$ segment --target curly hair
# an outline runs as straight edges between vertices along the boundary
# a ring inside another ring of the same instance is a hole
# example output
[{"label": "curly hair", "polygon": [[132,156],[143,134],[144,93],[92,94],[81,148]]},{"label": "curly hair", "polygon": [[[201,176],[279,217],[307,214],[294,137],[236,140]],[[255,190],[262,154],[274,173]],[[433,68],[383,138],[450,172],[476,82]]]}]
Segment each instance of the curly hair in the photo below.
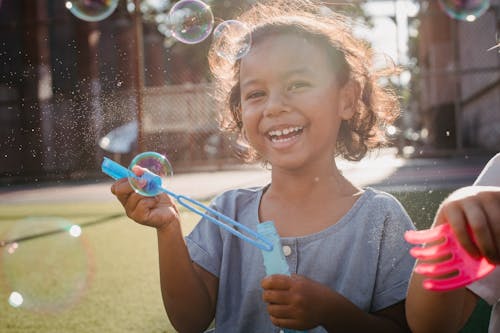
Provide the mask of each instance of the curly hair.
[{"label": "curly hair", "polygon": [[[286,1],[280,0],[258,2],[236,19],[249,27],[253,46],[270,36],[283,35],[297,35],[315,43],[325,50],[330,57],[334,74],[341,87],[349,83],[357,86],[357,97],[354,105],[355,111],[351,119],[342,121],[337,140],[336,155],[351,161],[357,161],[363,158],[369,150],[385,145],[388,141],[385,132],[386,127],[394,122],[399,115],[399,101],[394,92],[381,86],[380,79],[398,72],[395,66],[378,70],[372,70],[372,51],[367,43],[353,36],[351,22],[347,16],[327,10],[315,1],[303,0]],[[217,87],[216,98],[224,105],[219,121],[222,130],[242,135],[241,101],[239,80],[240,60],[230,61],[218,56],[213,46],[209,52],[209,64]],[[254,161],[259,159],[258,153],[248,146],[243,157],[248,161]]]}]

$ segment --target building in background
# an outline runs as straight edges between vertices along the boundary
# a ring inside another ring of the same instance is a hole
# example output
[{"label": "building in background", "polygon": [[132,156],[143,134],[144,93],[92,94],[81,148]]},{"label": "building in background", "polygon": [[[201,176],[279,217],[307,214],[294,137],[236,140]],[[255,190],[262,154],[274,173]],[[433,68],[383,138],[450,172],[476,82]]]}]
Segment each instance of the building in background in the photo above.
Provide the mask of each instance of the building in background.
[{"label": "building in background", "polygon": [[[49,179],[83,178],[100,174],[99,169],[103,154],[108,153],[97,145],[101,138],[114,129],[137,120],[137,100],[136,96],[138,53],[135,44],[134,16],[130,6],[132,1],[120,0],[117,8],[110,17],[98,22],[89,22],[78,19],[67,10],[63,0],[2,0],[0,9],[0,184]],[[210,40],[194,45],[165,45],[165,38],[153,23],[143,20],[142,30],[144,74],[143,103],[149,112],[144,118],[148,125],[144,130],[145,149],[166,153],[174,164],[190,165],[201,160],[211,160],[229,155],[220,142],[211,137],[218,134],[213,102],[209,95],[210,89],[207,85],[208,68],[205,56]],[[131,155],[137,152],[137,145],[132,145]],[[130,156],[125,156],[122,162],[126,162]]]},{"label": "building in background", "polygon": [[[167,155],[177,172],[196,166],[220,167],[223,163],[236,162],[233,152],[238,148],[235,140],[229,140],[218,132],[216,114],[206,56],[210,38],[198,44],[188,45],[167,40],[153,21],[144,16],[141,24],[144,73],[141,104],[137,100],[138,62],[133,11],[129,9],[132,0],[121,0],[112,15],[100,22],[87,22],[74,17],[64,6],[65,0],[0,0],[0,185],[26,181],[94,177],[100,175],[99,167],[103,154],[113,154],[98,146],[107,134],[119,128],[137,128],[138,105],[144,105],[142,120],[143,150],[153,150]],[[499,29],[499,0],[491,0],[491,8],[474,23],[457,21],[446,16],[434,1],[420,1],[420,13],[414,21],[419,21],[412,90],[406,95],[415,97],[407,105],[402,131],[418,135],[426,151],[453,153],[471,149],[500,150],[500,56],[497,50],[485,51],[496,42],[495,34]],[[208,0],[217,18],[229,19],[255,0]],[[126,164],[139,148],[131,140],[129,153],[121,154],[121,163]],[[347,8],[366,20],[360,7],[338,5],[334,10]],[[400,0],[376,0],[382,2],[395,2]],[[412,127],[412,132],[403,127]]]},{"label": "building in background", "polygon": [[500,0],[491,0],[489,9],[477,19],[471,22],[453,19],[447,16],[436,1],[421,1],[417,43],[417,53],[418,69],[413,93],[418,97],[415,110],[423,130],[425,146],[420,152],[453,154],[481,150],[500,151],[500,54],[498,49],[488,50],[497,43],[500,30]]}]

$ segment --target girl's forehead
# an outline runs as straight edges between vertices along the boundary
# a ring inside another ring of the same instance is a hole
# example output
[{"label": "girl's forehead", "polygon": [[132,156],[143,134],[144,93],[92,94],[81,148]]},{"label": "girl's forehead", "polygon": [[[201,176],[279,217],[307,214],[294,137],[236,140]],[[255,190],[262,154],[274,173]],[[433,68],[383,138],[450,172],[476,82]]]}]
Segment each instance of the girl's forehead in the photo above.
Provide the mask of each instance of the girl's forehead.
[{"label": "girl's forehead", "polygon": [[309,41],[305,37],[286,34],[288,35],[272,35],[254,43],[251,50],[241,61],[240,75],[252,74],[256,70],[263,68],[266,70],[276,71],[296,67],[301,67],[318,66],[323,70],[330,69],[324,67],[329,65],[327,61],[326,52],[323,48],[316,43]]}]

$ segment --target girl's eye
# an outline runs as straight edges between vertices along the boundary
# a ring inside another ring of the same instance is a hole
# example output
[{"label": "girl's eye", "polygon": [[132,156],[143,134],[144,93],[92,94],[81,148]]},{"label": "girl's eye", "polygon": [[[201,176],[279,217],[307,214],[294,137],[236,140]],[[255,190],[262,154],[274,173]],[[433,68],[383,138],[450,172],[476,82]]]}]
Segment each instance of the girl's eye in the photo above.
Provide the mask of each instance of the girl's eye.
[{"label": "girl's eye", "polygon": [[309,86],[310,85],[306,82],[302,81],[296,81],[298,82],[294,82],[289,85],[288,90],[293,90]]},{"label": "girl's eye", "polygon": [[259,98],[260,97],[264,96],[264,92],[260,91],[254,91],[256,92],[251,92],[247,94],[246,94],[245,98],[246,100]]}]

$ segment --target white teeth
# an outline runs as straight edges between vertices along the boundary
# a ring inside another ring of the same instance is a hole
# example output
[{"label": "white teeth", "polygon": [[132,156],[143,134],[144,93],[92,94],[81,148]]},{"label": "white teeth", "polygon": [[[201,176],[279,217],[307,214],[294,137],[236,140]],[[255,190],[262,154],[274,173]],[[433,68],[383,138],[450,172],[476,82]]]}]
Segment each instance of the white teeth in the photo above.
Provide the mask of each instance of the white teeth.
[{"label": "white teeth", "polygon": [[283,138],[281,139],[273,137],[271,140],[273,143],[281,143],[286,142],[292,140],[292,138]]},{"label": "white teeth", "polygon": [[269,131],[269,135],[274,137],[278,137],[284,135],[290,134],[291,133],[300,131],[303,128],[298,126],[296,127],[294,127],[286,128],[282,130],[277,130]]}]

